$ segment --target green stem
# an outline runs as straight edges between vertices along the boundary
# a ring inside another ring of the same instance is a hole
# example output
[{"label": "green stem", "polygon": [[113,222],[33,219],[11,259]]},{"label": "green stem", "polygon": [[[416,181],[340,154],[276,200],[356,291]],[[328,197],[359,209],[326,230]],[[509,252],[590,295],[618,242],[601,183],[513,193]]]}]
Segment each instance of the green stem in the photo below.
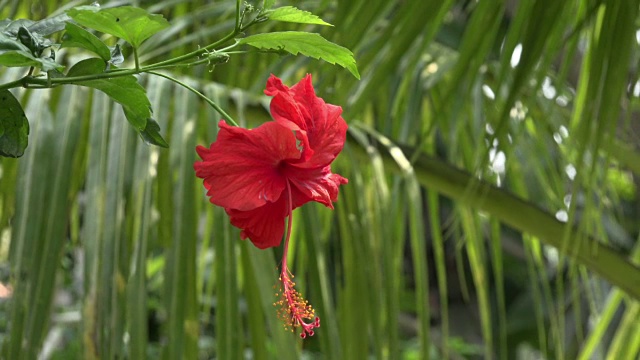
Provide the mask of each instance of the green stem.
[{"label": "green stem", "polygon": [[[236,0],[236,7],[235,26],[233,31],[221,39],[207,46],[183,55],[146,66],[140,67],[138,54],[136,48],[133,49],[135,65],[135,69],[119,69],[105,73],[63,78],[40,79],[29,75],[15,81],[0,85],[0,90],[2,90],[19,87],[30,87],[30,85],[39,85],[45,88],[54,87],[65,84],[73,84],[78,82],[109,78],[123,76],[133,75],[154,70],[176,67],[190,66],[209,62],[209,59],[203,59],[187,64],[179,64],[192,58],[201,56],[210,52],[218,46],[223,44],[231,40],[239,34],[259,21],[254,20],[242,27],[241,10],[241,0]],[[237,43],[225,48],[228,49],[235,47]]]},{"label": "green stem", "polygon": [[211,62],[207,59],[202,59],[200,60],[188,63],[184,63],[169,65],[152,65],[143,68],[144,73],[145,72],[149,72],[155,70],[167,69],[172,68],[182,68],[195,66]]},{"label": "green stem", "polygon": [[241,30],[241,1],[243,0],[236,0],[236,18],[234,30],[234,33],[239,33]]},{"label": "green stem", "polygon": [[[52,78],[40,78],[28,75],[20,79],[0,85],[0,90],[2,90],[19,87],[32,88],[32,85],[38,85],[43,88],[50,88],[66,84],[74,84],[87,81],[134,75],[147,72],[151,72],[151,70],[155,70],[178,67],[188,67],[212,62],[211,58],[204,58],[190,63],[172,64],[161,65],[161,63],[152,64],[147,66],[139,67],[137,55],[135,55],[136,63],[136,68],[132,69],[116,69],[102,73],[70,77]],[[221,54],[228,54],[221,52],[217,52]]]},{"label": "green stem", "polygon": [[140,71],[139,57],[138,55],[137,48],[135,47],[133,47],[133,53],[135,65],[135,69],[136,71]]},{"label": "green stem", "polygon": [[200,56],[208,52],[213,49],[217,46],[226,42],[234,38],[238,34],[234,31],[218,41],[207,46],[183,55],[170,59],[153,64],[154,67],[171,65],[182,62],[191,58]]},{"label": "green stem", "polygon": [[256,21],[251,21],[250,23],[243,27],[241,23],[241,0],[236,0],[236,13],[235,20],[236,18],[234,29],[233,31],[221,39],[207,46],[178,57],[160,62],[153,65],[154,67],[161,66],[172,65],[189,59],[191,58],[200,56],[208,52],[218,46],[225,43],[230,40],[234,38],[239,34],[248,28],[256,23]]},{"label": "green stem", "polygon": [[232,117],[228,114],[219,106],[214,102],[203,94],[194,88],[187,84],[175,78],[165,74],[154,71],[147,71],[148,73],[165,78],[180,85],[189,90],[201,98],[213,107],[216,111],[222,115],[225,120],[226,120],[234,126],[239,126]]},{"label": "green stem", "polygon": [[25,84],[29,77],[28,75],[19,79],[0,85],[0,91],[18,87],[22,87],[26,85]]}]

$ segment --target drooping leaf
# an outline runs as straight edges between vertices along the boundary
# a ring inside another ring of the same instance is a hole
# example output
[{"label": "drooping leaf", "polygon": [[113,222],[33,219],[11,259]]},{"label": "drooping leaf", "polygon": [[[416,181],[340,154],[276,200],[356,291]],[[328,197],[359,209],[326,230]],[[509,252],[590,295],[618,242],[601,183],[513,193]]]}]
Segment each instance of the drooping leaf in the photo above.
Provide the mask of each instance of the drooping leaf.
[{"label": "drooping leaf", "polygon": [[139,47],[141,43],[154,34],[169,26],[169,23],[161,15],[151,14],[140,8],[128,6],[114,8],[102,9],[96,7],[80,9],[76,8],[68,11],[68,15],[81,25],[93,29],[121,38],[128,42],[135,48]]},{"label": "drooping leaf", "polygon": [[7,51],[0,54],[0,66],[15,67],[21,67],[32,66],[40,68],[44,71],[57,70],[61,70],[65,67],[53,61],[49,58],[38,58],[33,56],[29,51],[19,50],[14,50],[12,51]]},{"label": "drooping leaf", "polygon": [[60,48],[69,47],[76,47],[85,49],[95,53],[101,57],[105,61],[109,61],[111,57],[110,51],[107,45],[102,42],[98,37],[81,27],[70,22],[67,22],[65,27],[66,31]]},{"label": "drooping leaf", "polygon": [[120,64],[124,61],[124,57],[121,51],[119,44],[116,44],[114,48],[110,48],[110,57],[109,62],[112,64],[116,65]]},{"label": "drooping leaf", "polygon": [[71,18],[66,14],[63,14],[52,17],[43,19],[32,24],[28,28],[32,34],[36,34],[40,36],[46,36],[65,29],[65,25]]},{"label": "drooping leaf", "polygon": [[360,77],[353,54],[350,50],[326,40],[320,35],[315,33],[297,32],[274,32],[269,33],[254,35],[239,40],[239,43],[253,46],[262,49],[283,50],[294,55],[301,54],[317,59],[322,59],[332,64],[337,64],[349,70],[354,77],[360,80]]},{"label": "drooping leaf", "polygon": [[331,24],[326,22],[319,17],[311,13],[297,8],[292,6],[283,6],[285,7],[280,7],[265,13],[271,21],[272,20],[287,22],[309,24],[316,24],[321,25],[334,26]]},{"label": "drooping leaf", "polygon": [[53,43],[48,39],[44,38],[36,33],[36,34],[31,33],[26,27],[20,27],[17,34],[17,38],[22,44],[26,46],[35,57],[40,57],[44,49],[50,47]]},{"label": "drooping leaf", "polygon": [[[122,105],[127,120],[139,131],[143,131],[147,125],[147,119],[151,118],[150,102],[147,97],[144,89],[133,75],[117,77],[76,82],[77,85],[85,86],[97,89],[102,91],[115,101]],[[102,59],[96,58],[89,58],[81,61],[74,65],[68,72],[67,77],[72,77],[103,73],[106,67],[106,63]]]},{"label": "drooping leaf", "polygon": [[147,121],[146,128],[139,132],[144,141],[148,144],[156,145],[161,147],[168,148],[169,146],[167,142],[163,139],[160,133],[160,126],[154,119],[150,118]]},{"label": "drooping leaf", "polygon": [[71,19],[67,14],[62,14],[56,16],[40,20],[41,21],[35,21],[28,19],[21,19],[15,20],[5,19],[0,21],[0,32],[2,32],[9,36],[17,36],[18,32],[21,27],[25,27],[33,34],[42,37],[49,35],[62,30],[65,28],[65,23]]},{"label": "drooping leaf", "polygon": [[11,157],[19,157],[23,155],[28,143],[29,125],[23,109],[18,101],[9,90],[2,90],[0,93],[0,156]]},{"label": "drooping leaf", "polygon": [[4,23],[4,26],[0,30],[9,36],[16,37],[20,27],[24,27],[28,28],[36,23],[35,21],[27,19],[20,19],[12,21],[10,20]]},{"label": "drooping leaf", "polygon": [[6,51],[13,50],[22,50],[27,52],[30,50],[25,46],[20,42],[20,41],[15,38],[8,36],[1,32],[0,33],[0,54]]}]

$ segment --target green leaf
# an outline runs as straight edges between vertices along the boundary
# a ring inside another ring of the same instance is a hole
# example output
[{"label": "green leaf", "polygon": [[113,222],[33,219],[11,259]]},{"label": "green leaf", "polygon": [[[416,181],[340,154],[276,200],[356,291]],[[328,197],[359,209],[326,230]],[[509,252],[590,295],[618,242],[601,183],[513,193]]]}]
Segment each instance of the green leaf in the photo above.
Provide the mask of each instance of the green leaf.
[{"label": "green leaf", "polygon": [[46,36],[65,29],[65,25],[71,18],[66,14],[62,14],[56,16],[44,19],[36,22],[29,26],[28,25],[28,30],[32,33],[41,36]]},{"label": "green leaf", "polygon": [[23,155],[28,144],[29,124],[24,112],[19,102],[8,89],[0,91],[0,155],[7,157],[19,157]]},{"label": "green leaf", "polygon": [[115,47],[111,48],[110,49],[110,57],[109,62],[112,64],[116,65],[120,64],[124,62],[124,57],[121,51],[120,45],[116,43]]},{"label": "green leaf", "polygon": [[11,50],[18,50],[29,51],[29,49],[25,46],[18,40],[14,38],[10,37],[6,35],[2,32],[0,32],[0,53]]},{"label": "green leaf", "polygon": [[355,60],[351,51],[343,47],[328,41],[318,34],[314,33],[298,32],[276,32],[270,33],[254,35],[239,40],[239,43],[253,46],[257,48],[264,49],[283,50],[294,55],[301,54],[317,59],[322,59],[332,64],[337,64],[349,70],[354,77],[360,79]]},{"label": "green leaf", "polygon": [[159,124],[153,119],[149,118],[146,125],[145,129],[139,132],[144,141],[148,144],[156,145],[162,147],[167,148],[169,147],[168,143],[164,140],[159,132],[160,128]]},{"label": "green leaf", "polygon": [[7,51],[0,54],[0,65],[10,67],[23,67],[32,66],[40,68],[45,71],[56,70],[61,70],[65,67],[47,58],[37,58],[27,51],[21,50],[16,50],[12,51]]},{"label": "green leaf", "polygon": [[20,19],[13,21],[9,19],[0,20],[0,31],[5,33],[7,35],[16,36],[20,27],[26,27],[32,34],[36,34],[39,36],[46,36],[59,31],[63,30],[67,21],[71,18],[65,14],[55,16],[38,21],[26,19]]},{"label": "green leaf", "polygon": [[136,48],[149,37],[169,26],[169,23],[160,15],[151,14],[140,8],[129,6],[105,9],[96,8],[72,9],[68,11],[68,15],[79,24],[123,39]]},{"label": "green leaf", "polygon": [[106,62],[96,58],[89,58],[81,61],[74,65],[67,73],[67,77],[74,77],[88,75],[94,75],[103,73],[106,67]]},{"label": "green leaf", "polygon": [[65,27],[66,31],[60,48],[69,47],[74,47],[86,49],[100,56],[103,60],[108,61],[112,58],[108,46],[101,41],[98,37],[81,27],[70,22],[67,22]]},{"label": "green leaf", "polygon": [[36,23],[35,21],[27,19],[19,19],[14,21],[8,20],[10,21],[3,21],[1,30],[7,35],[16,37],[20,27],[26,27],[28,28]]},{"label": "green leaf", "polygon": [[319,17],[311,13],[297,8],[292,6],[283,6],[285,7],[280,7],[265,13],[271,21],[272,20],[287,22],[309,24],[317,24],[322,25],[333,26],[333,25],[324,21]]},{"label": "green leaf", "polygon": [[[139,131],[144,131],[147,127],[147,119],[151,118],[150,102],[147,97],[144,89],[133,75],[84,81],[80,81],[74,84],[94,88],[102,91],[115,101],[122,105],[127,120]],[[101,59],[97,58],[91,58],[80,61],[69,70],[67,77],[71,77],[98,74],[103,73],[106,66],[105,62]]]},{"label": "green leaf", "polygon": [[32,34],[26,27],[20,27],[17,34],[17,38],[21,43],[27,47],[34,56],[39,57],[42,55],[43,50],[52,45],[51,41],[36,34]]}]

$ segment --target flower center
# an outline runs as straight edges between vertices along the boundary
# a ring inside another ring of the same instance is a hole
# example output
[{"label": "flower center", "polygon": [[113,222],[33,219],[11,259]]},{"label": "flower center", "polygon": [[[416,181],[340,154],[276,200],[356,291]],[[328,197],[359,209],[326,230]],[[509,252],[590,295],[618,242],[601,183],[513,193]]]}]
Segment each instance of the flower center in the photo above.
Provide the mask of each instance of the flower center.
[{"label": "flower center", "polygon": [[[288,247],[291,233],[292,217],[292,203],[291,188],[288,180],[287,183],[287,191],[289,207],[287,226],[287,230],[284,245],[281,269],[279,280],[281,282],[279,292],[275,294],[279,299],[274,304],[274,306],[279,306],[278,312],[278,316],[284,323],[284,328],[293,332],[295,327],[302,327],[300,337],[304,339],[307,335],[311,336],[315,335],[313,329],[320,326],[320,318],[315,316],[315,312],[312,306],[302,296],[295,288],[294,276],[290,271],[287,265],[287,259]],[[309,323],[304,320],[312,320]]]}]

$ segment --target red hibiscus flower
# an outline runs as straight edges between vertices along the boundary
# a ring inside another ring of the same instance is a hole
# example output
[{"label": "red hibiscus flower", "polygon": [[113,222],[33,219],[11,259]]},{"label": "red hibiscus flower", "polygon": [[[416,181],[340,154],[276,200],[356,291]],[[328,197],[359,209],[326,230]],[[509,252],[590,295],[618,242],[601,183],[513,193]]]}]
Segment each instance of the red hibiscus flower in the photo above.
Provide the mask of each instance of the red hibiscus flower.
[{"label": "red hibiscus flower", "polygon": [[219,123],[220,129],[217,140],[208,149],[199,145],[196,149],[202,160],[194,164],[196,175],[204,180],[204,185],[211,202],[225,209],[233,225],[241,229],[241,239],[249,238],[256,247],[263,249],[280,245],[285,232],[285,219],[288,218],[280,278],[282,283],[279,304],[283,307],[279,314],[291,328],[301,326],[303,330],[300,336],[313,335],[313,328],[320,326],[318,317],[311,323],[306,323],[302,319],[314,319],[314,311],[294,288],[286,261],[293,209],[311,201],[319,202],[330,208],[337,199],[339,186],[348,182],[345,178],[331,172],[330,165],[342,149],[346,138],[347,125],[341,115],[341,107],[325,103],[322,99],[316,96],[309,75],[291,88],[284,85],[280,79],[272,75],[267,82],[265,94],[273,97],[270,108],[274,120],[251,130],[229,126],[222,119]]}]

